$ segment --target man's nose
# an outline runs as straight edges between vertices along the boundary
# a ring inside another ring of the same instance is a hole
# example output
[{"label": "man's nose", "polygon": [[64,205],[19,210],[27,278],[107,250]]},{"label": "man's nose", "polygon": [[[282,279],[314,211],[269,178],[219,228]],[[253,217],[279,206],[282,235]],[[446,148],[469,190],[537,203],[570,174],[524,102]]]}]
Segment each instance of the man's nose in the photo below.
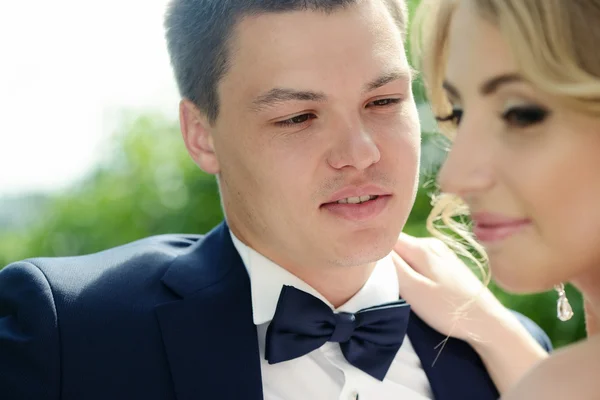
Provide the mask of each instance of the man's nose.
[{"label": "man's nose", "polygon": [[352,167],[358,170],[363,170],[378,162],[381,157],[380,151],[371,133],[364,127],[360,124],[356,123],[354,124],[348,124],[341,130],[338,143],[333,148],[329,156],[329,164],[336,169],[341,169],[347,167]]}]

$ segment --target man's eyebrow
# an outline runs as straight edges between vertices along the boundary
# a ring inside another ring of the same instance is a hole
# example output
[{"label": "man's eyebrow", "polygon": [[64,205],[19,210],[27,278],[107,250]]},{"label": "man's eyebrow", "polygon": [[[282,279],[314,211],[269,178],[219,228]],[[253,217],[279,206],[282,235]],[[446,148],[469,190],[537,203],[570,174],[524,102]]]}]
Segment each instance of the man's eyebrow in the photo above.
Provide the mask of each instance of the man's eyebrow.
[{"label": "man's eyebrow", "polygon": [[299,90],[288,88],[274,88],[256,97],[252,102],[252,111],[259,111],[265,108],[271,107],[276,104],[288,101],[311,101],[322,102],[326,100],[326,95],[321,92]]},{"label": "man's eyebrow", "polygon": [[412,81],[412,76],[411,71],[407,69],[408,70],[396,70],[385,73],[365,85],[364,91],[369,92],[379,88],[389,83],[398,80]]},{"label": "man's eyebrow", "polygon": [[[252,102],[251,109],[256,112],[283,102],[290,101],[308,101],[323,102],[327,100],[327,96],[322,92],[299,90],[288,88],[276,87],[256,97]],[[411,80],[411,70],[395,70],[383,74],[365,85],[365,92],[372,91],[396,80]]]}]

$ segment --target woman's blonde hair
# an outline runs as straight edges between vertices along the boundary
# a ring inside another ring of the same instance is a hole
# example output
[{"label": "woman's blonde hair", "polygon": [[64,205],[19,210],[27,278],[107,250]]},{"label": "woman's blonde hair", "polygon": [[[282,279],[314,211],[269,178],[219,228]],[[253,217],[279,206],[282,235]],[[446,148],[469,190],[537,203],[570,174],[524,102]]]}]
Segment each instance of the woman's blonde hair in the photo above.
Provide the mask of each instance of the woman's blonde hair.
[{"label": "woman's blonde hair", "polygon": [[[496,26],[510,48],[521,74],[536,88],[578,111],[600,117],[600,0],[422,0],[416,12],[411,31],[412,52],[417,69],[421,71],[431,106],[436,115],[442,117],[451,115],[451,106],[442,87],[446,65],[449,30],[453,13],[460,1],[467,1],[480,16]],[[432,235],[441,239],[459,253],[473,260],[482,269],[487,260],[483,250],[472,238],[463,221],[456,220],[469,214],[467,208],[459,198],[448,194],[441,194],[434,199],[433,208],[427,222],[428,229]],[[440,125],[440,130],[452,141],[454,127]],[[479,257],[474,258],[467,250],[467,246],[473,249]],[[487,284],[490,275],[484,272]]]}]

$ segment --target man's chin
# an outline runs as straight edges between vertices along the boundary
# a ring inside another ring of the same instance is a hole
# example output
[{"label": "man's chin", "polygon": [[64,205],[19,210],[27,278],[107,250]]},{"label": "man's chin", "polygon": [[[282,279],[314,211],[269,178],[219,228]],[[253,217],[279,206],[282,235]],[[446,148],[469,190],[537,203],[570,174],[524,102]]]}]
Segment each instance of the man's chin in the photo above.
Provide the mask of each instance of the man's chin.
[{"label": "man's chin", "polygon": [[363,244],[359,246],[355,246],[351,248],[347,248],[345,252],[340,252],[337,261],[338,264],[349,267],[356,266],[361,266],[377,262],[389,255],[393,249],[396,240],[395,240],[378,243],[371,243],[371,245]]}]

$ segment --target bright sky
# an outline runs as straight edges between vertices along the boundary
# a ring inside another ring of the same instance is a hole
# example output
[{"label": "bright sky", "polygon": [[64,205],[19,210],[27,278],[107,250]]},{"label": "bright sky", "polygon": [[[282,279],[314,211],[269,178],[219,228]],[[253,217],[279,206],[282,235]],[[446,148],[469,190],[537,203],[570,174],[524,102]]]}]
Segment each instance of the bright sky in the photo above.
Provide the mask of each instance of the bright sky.
[{"label": "bright sky", "polygon": [[0,2],[0,196],[33,190],[51,190],[63,187],[89,170],[102,156],[101,141],[111,133],[115,118],[122,109],[145,108],[159,110],[176,120],[178,97],[167,55],[162,24],[162,20],[167,0],[106,0],[94,2],[77,0],[47,0],[5,1]]}]

